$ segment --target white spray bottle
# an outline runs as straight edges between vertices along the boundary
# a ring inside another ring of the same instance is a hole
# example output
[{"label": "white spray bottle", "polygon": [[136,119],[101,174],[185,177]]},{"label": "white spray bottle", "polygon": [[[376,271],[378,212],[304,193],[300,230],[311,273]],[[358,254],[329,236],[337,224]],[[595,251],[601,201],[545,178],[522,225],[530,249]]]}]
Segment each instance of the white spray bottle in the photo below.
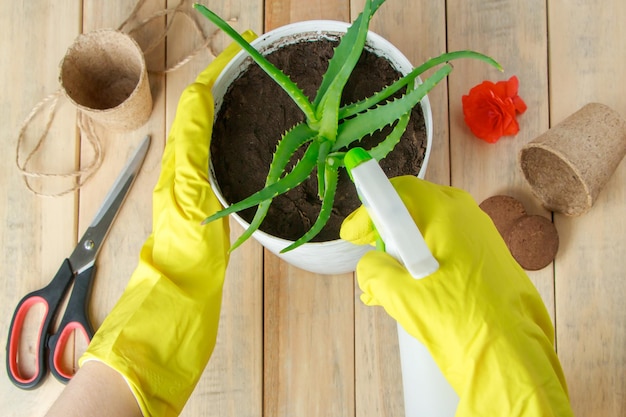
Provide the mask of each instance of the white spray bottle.
[{"label": "white spray bottle", "polygon": [[[349,174],[355,185],[359,196],[384,244],[384,250],[403,264],[414,278],[419,279],[424,278],[436,271],[440,266],[431,253],[413,219],[389,180],[377,162],[363,148],[354,148],[346,153],[344,161]],[[424,345],[411,336],[398,323],[398,333],[404,393],[405,417],[453,417],[459,401],[458,397],[441,372]]]}]

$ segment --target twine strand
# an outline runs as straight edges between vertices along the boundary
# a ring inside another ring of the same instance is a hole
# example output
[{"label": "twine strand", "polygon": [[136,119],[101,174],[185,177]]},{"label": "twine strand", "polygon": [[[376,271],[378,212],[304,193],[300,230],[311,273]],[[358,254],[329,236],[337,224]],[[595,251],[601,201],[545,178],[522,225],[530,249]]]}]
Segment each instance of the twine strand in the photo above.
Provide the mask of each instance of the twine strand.
[{"label": "twine strand", "polygon": [[[37,173],[31,172],[26,168],[31,159],[40,149],[44,142],[53,120],[56,113],[56,109],[61,92],[60,89],[46,97],[36,104],[23,122],[20,128],[17,141],[16,164],[19,170],[23,175],[32,177],[39,176],[46,176],[51,174]],[[33,150],[29,153],[24,162],[20,162],[20,150],[25,139],[26,131],[33,118],[41,111],[48,102],[52,102],[47,116],[43,134],[38,139],[37,144]]]},{"label": "twine strand", "polygon": [[[16,158],[16,164],[28,190],[38,195],[49,197],[58,197],[70,193],[87,182],[102,164],[103,154],[101,142],[96,134],[94,124],[90,118],[81,112],[77,112],[77,123],[80,131],[90,145],[94,153],[94,157],[87,166],[76,171],[65,173],[55,173],[30,170],[29,164],[34,156],[39,153],[47,138],[52,123],[56,114],[59,103],[59,99],[62,95],[60,88],[42,100],[33,108],[22,124],[18,136]],[[35,146],[22,162],[20,156],[20,150],[26,137],[26,131],[33,118],[43,110],[49,101],[49,108],[43,132],[39,137]],[[72,188],[56,193],[50,193],[36,190],[30,182],[31,178],[76,178],[76,183]]]},{"label": "twine strand", "polygon": [[[92,149],[93,157],[86,166],[74,171],[63,173],[45,172],[39,171],[32,167],[32,159],[40,152],[49,135],[50,129],[58,110],[60,98],[65,97],[60,88],[36,104],[24,120],[20,128],[17,140],[15,162],[28,190],[39,196],[48,197],[59,197],[76,191],[90,180],[101,165],[104,157],[102,141],[96,130],[95,122],[87,115],[78,109],[76,122],[80,137],[85,139]],[[131,24],[137,17],[146,0],[138,0],[133,10],[117,29],[131,36],[156,19],[172,15],[164,29],[158,37],[142,50],[144,56],[154,50],[168,35],[177,14],[187,18],[195,32],[203,41],[199,45],[173,65],[160,70],[150,69],[146,70],[152,74],[163,75],[176,71],[188,63],[203,51],[207,51],[213,59],[217,55],[212,46],[214,40],[220,30],[218,28],[206,37],[200,25],[191,12],[186,0],[181,0],[175,7],[159,10],[143,19],[133,26]],[[42,112],[47,106],[48,110],[42,133],[36,140],[36,144],[30,152],[25,152],[24,148],[28,129],[34,118]],[[35,188],[31,182],[32,179],[71,179],[75,180],[72,186],[60,192],[47,192]],[[231,18],[229,22],[236,22],[237,18]],[[20,157],[27,153],[25,158]]]}]

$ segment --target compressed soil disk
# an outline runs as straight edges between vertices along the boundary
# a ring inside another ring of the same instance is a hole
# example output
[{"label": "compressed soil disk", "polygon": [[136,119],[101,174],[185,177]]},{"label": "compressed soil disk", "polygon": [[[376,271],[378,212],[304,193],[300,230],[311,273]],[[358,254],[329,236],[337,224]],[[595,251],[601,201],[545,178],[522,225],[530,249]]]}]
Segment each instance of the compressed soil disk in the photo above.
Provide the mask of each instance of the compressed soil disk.
[{"label": "compressed soil disk", "polygon": [[[284,132],[304,120],[304,115],[283,90],[256,64],[252,64],[229,88],[218,111],[213,131],[211,147],[211,159],[216,180],[223,195],[228,202],[235,203],[264,188],[269,167],[278,142]],[[260,229],[274,236],[295,241],[309,230],[316,220],[322,204],[318,197],[317,176],[315,171],[306,181],[284,194],[275,197]],[[308,41],[287,45],[269,54],[266,58],[292,78],[310,99],[314,97],[337,44],[335,40],[324,39],[314,42]],[[412,112],[409,124],[400,142],[380,164],[388,177],[403,175],[417,175],[424,161],[427,140],[425,124],[421,106],[417,105]],[[369,96],[400,78],[400,74],[385,59],[365,50],[343,90],[342,104],[354,102]],[[339,179],[332,213],[326,225],[312,241],[329,241],[338,239],[342,220],[361,204],[355,189],[344,169],[339,171]],[[393,129],[389,126],[353,145],[369,149],[382,141]],[[256,207],[238,213],[247,223],[252,220]],[[292,156],[288,171],[303,154],[302,148]]]},{"label": "compressed soil disk", "polygon": [[505,241],[511,253],[518,263],[526,270],[539,270],[550,264],[555,258],[559,244],[559,240],[558,233],[553,223],[548,219],[542,216],[536,215],[528,215],[518,219],[508,232],[506,236]]},{"label": "compressed soil disk", "polygon": [[527,213],[522,203],[518,200],[510,196],[502,195],[496,195],[484,200],[479,206],[492,220],[494,223],[501,236],[504,237],[515,223],[519,219]]}]

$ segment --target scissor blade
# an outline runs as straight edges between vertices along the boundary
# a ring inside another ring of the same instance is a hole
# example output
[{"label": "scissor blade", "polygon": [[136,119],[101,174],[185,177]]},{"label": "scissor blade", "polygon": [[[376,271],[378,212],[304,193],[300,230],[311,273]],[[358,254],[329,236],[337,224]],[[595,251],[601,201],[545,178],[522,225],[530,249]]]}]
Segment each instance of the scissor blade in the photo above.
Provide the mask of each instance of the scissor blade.
[{"label": "scissor blade", "polygon": [[102,244],[140,169],[147,153],[150,143],[150,136],[148,135],[142,141],[121,172],[106,196],[94,219],[88,228],[70,257],[70,263],[76,274],[81,272],[93,265],[95,259]]}]

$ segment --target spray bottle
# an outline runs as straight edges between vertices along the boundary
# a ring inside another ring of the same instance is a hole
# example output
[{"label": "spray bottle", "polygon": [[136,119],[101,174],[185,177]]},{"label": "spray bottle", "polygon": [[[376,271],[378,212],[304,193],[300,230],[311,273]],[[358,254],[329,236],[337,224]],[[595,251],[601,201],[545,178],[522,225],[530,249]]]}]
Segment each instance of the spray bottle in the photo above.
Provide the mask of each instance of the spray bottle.
[{"label": "spray bottle", "polygon": [[[439,264],[430,251],[422,235],[400,197],[377,162],[363,148],[354,148],[346,153],[344,161],[349,174],[357,189],[358,194],[372,220],[380,238],[377,242],[378,249],[384,250],[403,264],[414,278],[423,279],[438,270]],[[406,417],[432,416],[441,417],[454,416],[459,401],[458,397],[441,372],[424,345],[411,336],[398,323],[398,334],[404,393],[405,411]]]}]

